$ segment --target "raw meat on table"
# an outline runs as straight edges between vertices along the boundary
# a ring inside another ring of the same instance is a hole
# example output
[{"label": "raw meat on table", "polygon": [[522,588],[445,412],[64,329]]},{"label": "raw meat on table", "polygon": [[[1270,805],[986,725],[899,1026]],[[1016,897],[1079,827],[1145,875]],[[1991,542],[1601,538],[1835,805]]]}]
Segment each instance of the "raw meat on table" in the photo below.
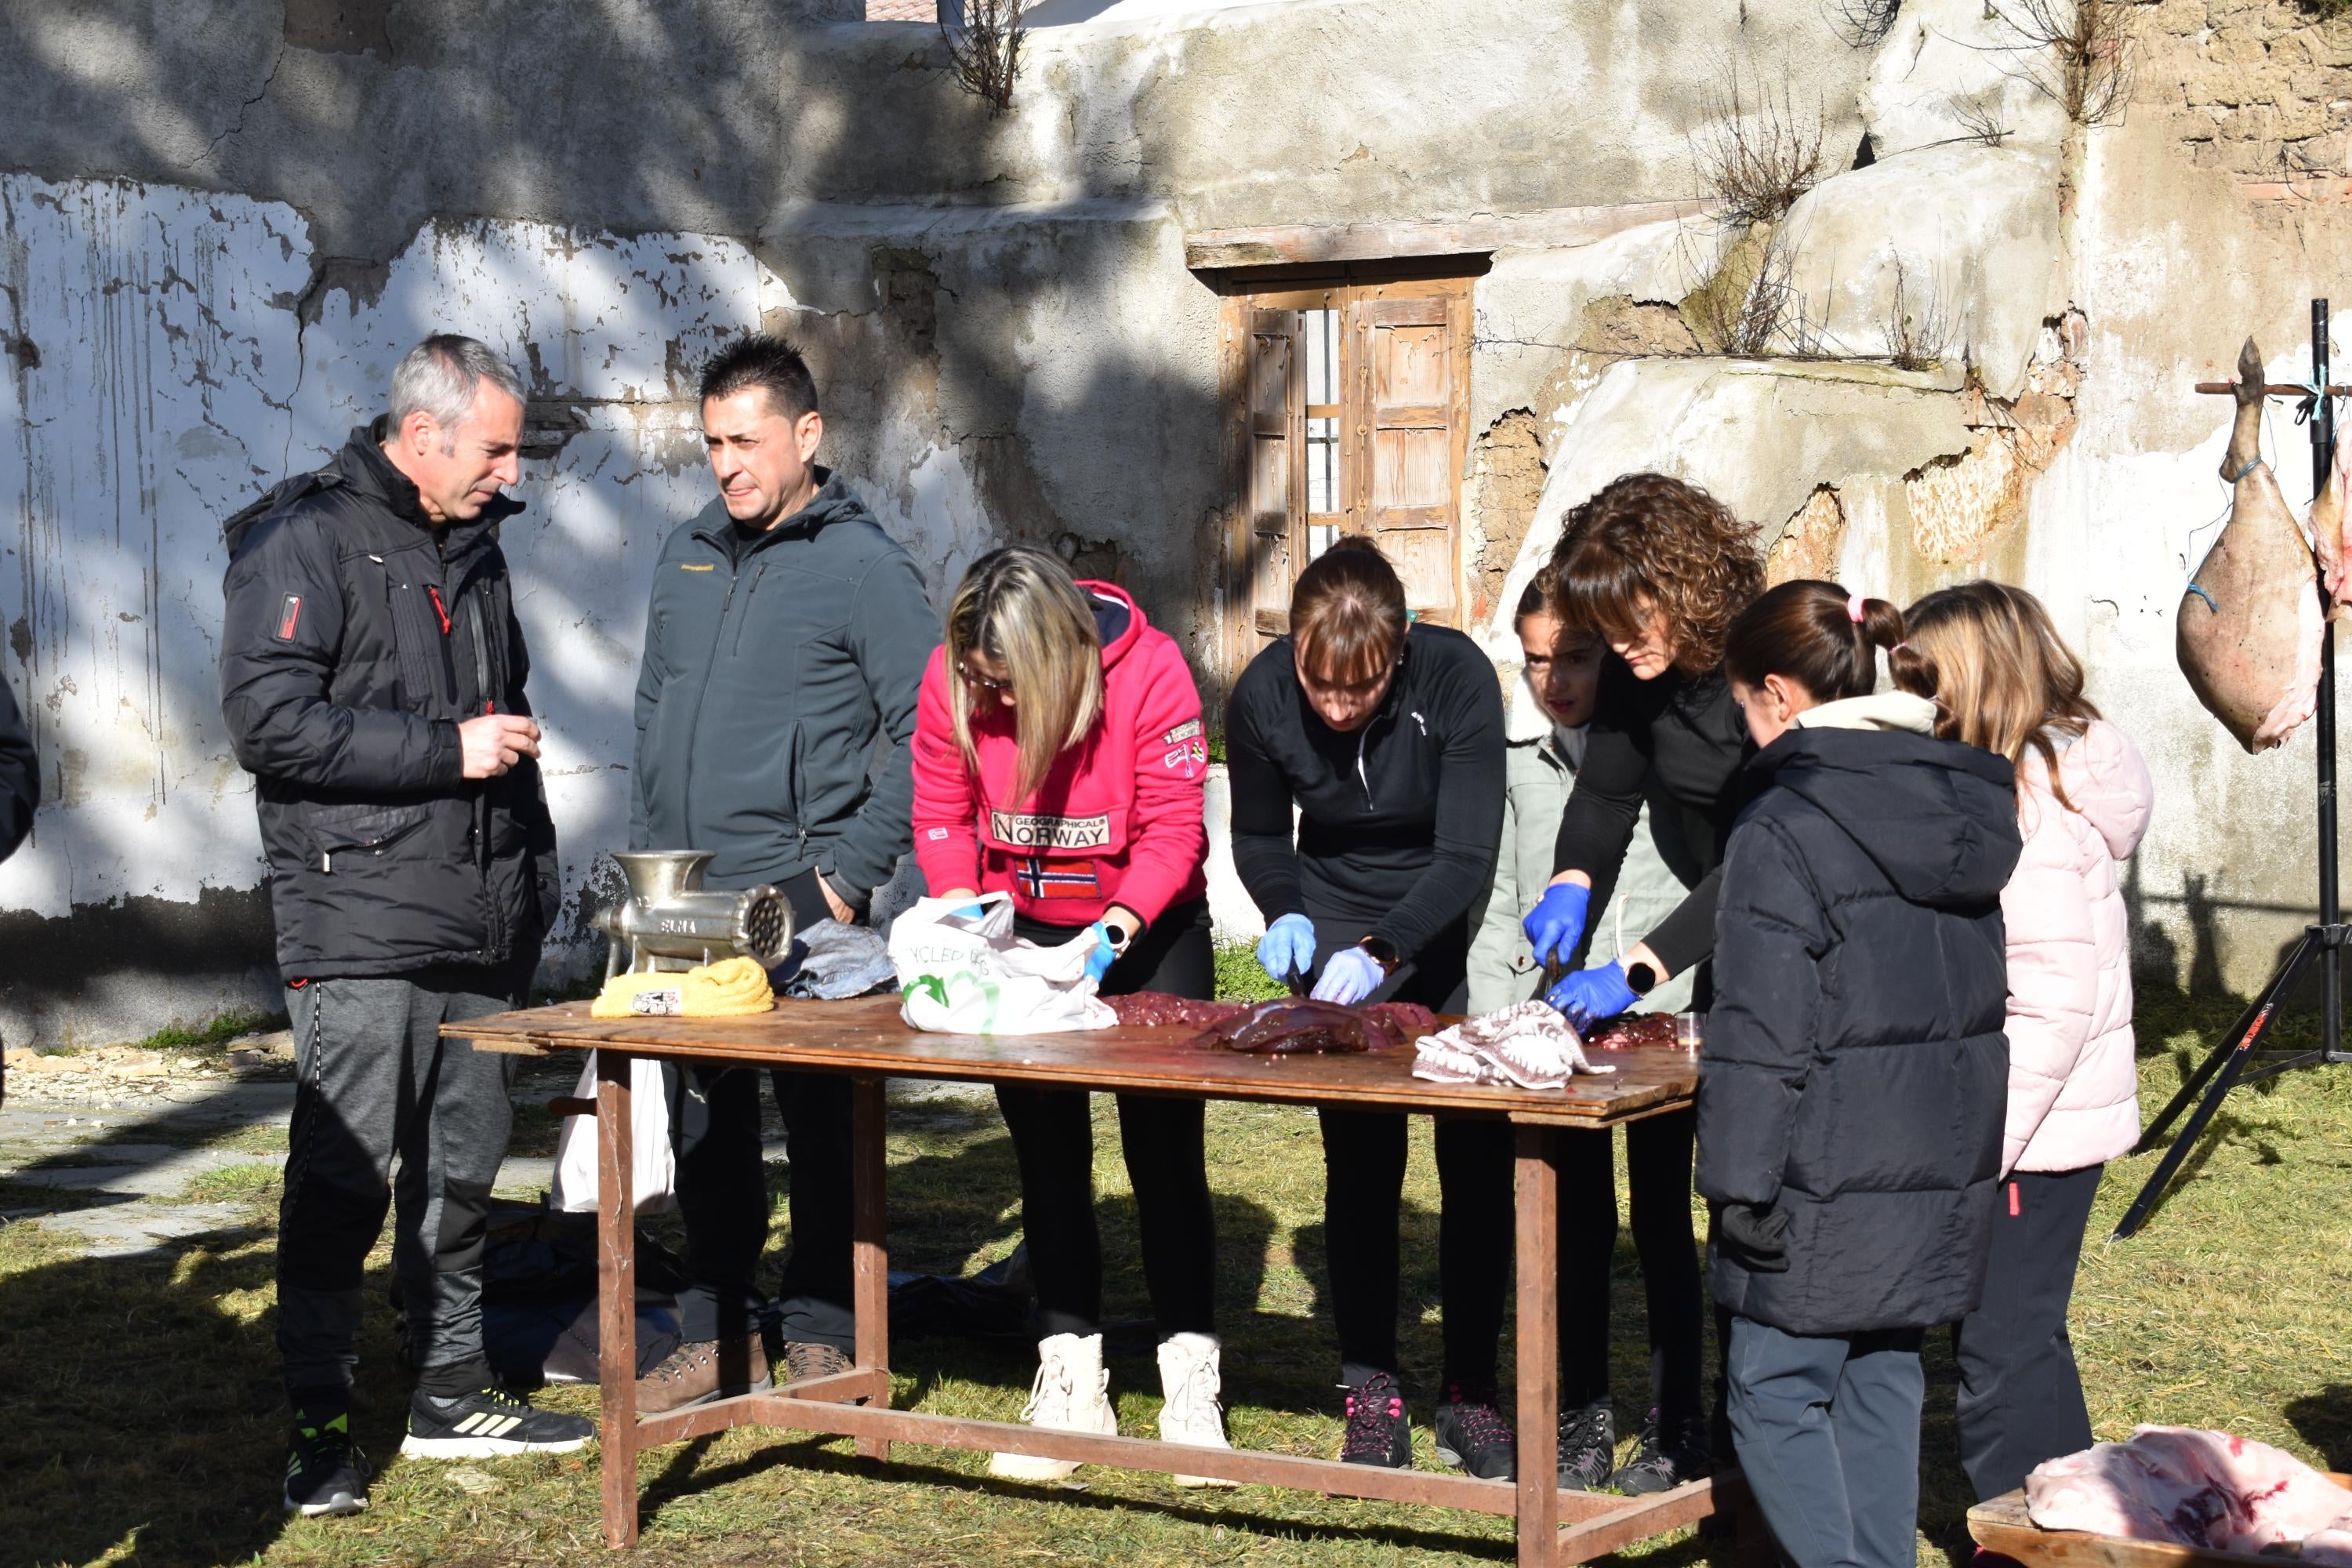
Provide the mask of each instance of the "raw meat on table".
[{"label": "raw meat on table", "polygon": [[[1192,1047],[1266,1055],[1378,1051],[1398,1048],[1412,1036],[1400,1016],[1408,1005],[1386,1004],[1359,1008],[1291,996],[1255,1004],[1187,1042]],[[1433,1018],[1424,1009],[1412,1008],[1433,1026]]]},{"label": "raw meat on table", "polygon": [[1209,1027],[1226,1021],[1246,1009],[1247,1004],[1202,1000],[1148,991],[1103,998],[1123,1026]]},{"label": "raw meat on table", "polygon": [[2029,1515],[2038,1527],[2252,1553],[2301,1545],[2313,1560],[2352,1563],[2352,1553],[2334,1554],[2352,1543],[2352,1494],[2282,1449],[2228,1433],[2185,1427],[2143,1426],[2128,1443],[2100,1443],[2086,1451],[2047,1461],[2028,1476],[2025,1489]]},{"label": "raw meat on table", "polygon": [[1587,1050],[1617,1050],[1678,1044],[1676,1017],[1670,1014],[1624,1014],[1599,1024],[1584,1036],[1582,1043]]},{"label": "raw meat on table", "polygon": [[[2314,555],[2259,447],[2264,373],[2260,353],[2249,338],[2239,360],[2236,419],[2221,472],[2233,484],[2231,515],[2179,604],[2176,628],[2176,658],[2198,699],[2252,753],[2283,744],[2315,711],[2325,622]],[[2339,520],[2326,521],[2340,541]]]}]

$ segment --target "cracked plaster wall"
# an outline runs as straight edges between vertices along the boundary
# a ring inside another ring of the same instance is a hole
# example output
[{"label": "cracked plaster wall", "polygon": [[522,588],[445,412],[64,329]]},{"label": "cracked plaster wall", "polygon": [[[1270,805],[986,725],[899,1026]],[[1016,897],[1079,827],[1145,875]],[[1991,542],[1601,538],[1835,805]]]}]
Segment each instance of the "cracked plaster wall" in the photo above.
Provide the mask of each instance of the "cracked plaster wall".
[{"label": "cracked plaster wall", "polygon": [[[2285,206],[2239,172],[2200,171],[2157,115],[2074,138],[1979,47],[1975,0],[1915,0],[1875,50],[1839,43],[1813,0],[1751,0],[1738,8],[1518,4],[1518,0],[1302,0],[1054,26],[1036,35],[1015,112],[991,122],[945,84],[932,28],[850,21],[843,0],[513,5],[485,15],[455,0],[110,1],[0,12],[0,275],[8,462],[0,465],[0,669],[31,700],[51,794],[34,848],[0,871],[1,1031],[50,1037],[121,1034],[272,994],[248,783],[226,753],[212,686],[221,516],[371,411],[394,357],[428,327],[462,327],[510,353],[532,381],[534,447],[510,539],[548,724],[572,921],[585,909],[589,858],[619,836],[645,566],[664,531],[706,499],[688,382],[716,337],[758,321],[805,339],[827,390],[830,448],[938,590],[991,542],[1028,537],[1136,588],[1154,617],[1204,657],[1218,488],[1214,289],[1181,265],[1186,233],[1251,224],[1454,218],[1686,197],[1708,87],[1732,59],[1788,75],[1797,101],[1820,105],[1832,169],[1869,133],[1879,163],[1822,187],[1792,225],[1802,282],[1859,353],[1874,349],[1895,248],[1930,255],[1964,351],[2001,407],[1963,395],[1957,372],[1695,360],[1673,314],[1722,242],[1700,225],[1648,223],[1568,249],[1503,250],[1475,286],[1468,550],[1492,613],[1507,611],[1568,504],[1623,468],[1662,466],[1713,483],[1804,560],[1886,592],[1992,569],[2037,587],[2091,659],[2099,696],[2148,743],[2168,798],[2223,807],[2161,812],[2138,875],[2148,967],[2248,984],[2306,896],[2307,736],[2284,756],[2248,761],[2193,707],[2170,664],[2169,616],[2199,525],[2213,517],[2225,414],[2177,391],[2223,365],[2248,326],[2291,368],[2301,301],[2352,233],[2307,190]],[[2070,305],[2089,321],[2066,429],[2021,479],[1984,468]],[[1983,528],[1923,562],[1914,497],[1948,497]],[[1958,98],[1989,105],[2013,133],[1998,156],[1955,144]],[[2270,58],[2314,58],[2284,8],[2268,6]]]}]

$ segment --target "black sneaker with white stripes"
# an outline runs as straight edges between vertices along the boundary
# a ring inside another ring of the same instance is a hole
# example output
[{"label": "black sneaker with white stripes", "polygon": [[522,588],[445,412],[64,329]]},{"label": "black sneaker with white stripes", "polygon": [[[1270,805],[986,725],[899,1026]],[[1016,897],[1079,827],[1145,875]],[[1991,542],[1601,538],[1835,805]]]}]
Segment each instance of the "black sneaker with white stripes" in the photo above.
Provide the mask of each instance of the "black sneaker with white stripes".
[{"label": "black sneaker with white stripes", "polygon": [[352,1515],[364,1510],[369,1505],[370,1468],[364,1455],[350,1436],[347,1411],[297,1411],[286,1470],[283,1507],[289,1512],[309,1517]]},{"label": "black sneaker with white stripes", "polygon": [[539,1409],[495,1383],[477,1392],[446,1399],[417,1391],[412,1398],[407,1434],[401,1448],[402,1455],[446,1459],[486,1458],[526,1453],[563,1453],[582,1449],[594,1436],[595,1426],[585,1418]]}]

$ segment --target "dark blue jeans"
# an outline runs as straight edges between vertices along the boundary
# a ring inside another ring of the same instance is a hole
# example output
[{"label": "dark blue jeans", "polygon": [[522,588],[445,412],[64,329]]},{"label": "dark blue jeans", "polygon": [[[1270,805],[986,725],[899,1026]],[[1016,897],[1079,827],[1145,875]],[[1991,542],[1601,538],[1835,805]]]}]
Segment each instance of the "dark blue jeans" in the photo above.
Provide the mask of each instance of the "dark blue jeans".
[{"label": "dark blue jeans", "polygon": [[1916,1559],[1918,1461],[1924,1378],[1919,1353],[1923,1331],[1899,1330],[1841,1336],[1800,1336],[1734,1315],[1726,1358],[1729,1416],[1738,1464],[1764,1518],[1794,1568],[1913,1568]]}]

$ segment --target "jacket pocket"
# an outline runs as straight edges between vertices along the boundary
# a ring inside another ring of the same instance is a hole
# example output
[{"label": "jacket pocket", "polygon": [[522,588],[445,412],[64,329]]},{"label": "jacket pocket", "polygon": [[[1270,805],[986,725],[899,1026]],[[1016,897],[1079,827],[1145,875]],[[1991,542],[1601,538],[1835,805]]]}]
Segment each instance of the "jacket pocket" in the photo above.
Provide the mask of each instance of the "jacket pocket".
[{"label": "jacket pocket", "polygon": [[786,725],[782,750],[782,819],[804,834],[803,805],[806,783],[806,770],[803,751],[804,729],[796,720]]},{"label": "jacket pocket", "polygon": [[415,835],[429,821],[434,805],[429,802],[388,805],[378,803],[305,805],[303,822],[312,863],[331,873],[333,857],[356,854],[377,857]]}]

